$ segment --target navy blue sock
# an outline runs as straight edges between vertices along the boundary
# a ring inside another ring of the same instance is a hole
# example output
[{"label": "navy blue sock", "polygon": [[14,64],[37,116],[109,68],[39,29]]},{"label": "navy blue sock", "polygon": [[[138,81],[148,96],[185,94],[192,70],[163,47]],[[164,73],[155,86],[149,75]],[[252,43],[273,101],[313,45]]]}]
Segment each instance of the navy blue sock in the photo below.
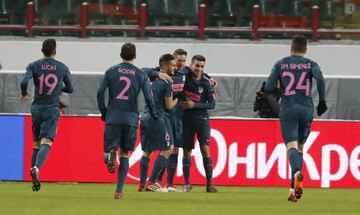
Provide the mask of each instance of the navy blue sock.
[{"label": "navy blue sock", "polygon": [[190,178],[189,180],[190,175],[191,159],[192,158],[185,158],[184,156],[183,161],[183,172],[185,183],[186,184],[190,184]]},{"label": "navy blue sock", "polygon": [[173,179],[176,171],[178,160],[178,154],[173,154],[169,157],[168,161],[167,168],[168,177],[167,175],[167,184],[173,184]]},{"label": "navy blue sock", "polygon": [[156,159],[154,165],[151,175],[149,179],[150,182],[155,182],[158,177],[158,176],[160,172],[165,166],[167,162],[167,159],[159,154]]},{"label": "navy blue sock", "polygon": [[290,148],[288,151],[288,155],[289,161],[291,168],[291,187],[294,188],[294,175],[296,172],[300,170],[300,160],[298,150],[294,148]]},{"label": "navy blue sock", "polygon": [[142,156],[140,163],[140,184],[145,184],[146,182],[148,170],[149,163],[150,159],[144,156]]},{"label": "navy blue sock", "polygon": [[37,154],[36,159],[35,166],[38,167],[39,170],[45,162],[48,155],[50,149],[50,145],[46,144],[41,144],[40,148]]},{"label": "navy blue sock", "polygon": [[212,183],[212,171],[213,173],[212,165],[212,161],[210,157],[204,157],[203,160],[203,164],[205,171],[207,181],[207,185],[211,185]]},{"label": "navy blue sock", "polygon": [[39,149],[37,149],[33,148],[32,157],[32,162],[31,167],[34,167],[36,163],[36,158],[39,151]]},{"label": "navy blue sock", "polygon": [[129,166],[129,158],[125,157],[121,157],[120,159],[120,163],[118,169],[118,176],[116,188],[116,192],[122,192],[126,177],[128,172]]},{"label": "navy blue sock", "polygon": [[299,167],[300,165],[300,171],[302,171],[303,163],[303,152],[299,152],[299,158],[300,162]]},{"label": "navy blue sock", "polygon": [[161,183],[164,173],[165,173],[166,165],[161,169],[161,170],[158,176],[157,177],[157,181],[160,181]]}]

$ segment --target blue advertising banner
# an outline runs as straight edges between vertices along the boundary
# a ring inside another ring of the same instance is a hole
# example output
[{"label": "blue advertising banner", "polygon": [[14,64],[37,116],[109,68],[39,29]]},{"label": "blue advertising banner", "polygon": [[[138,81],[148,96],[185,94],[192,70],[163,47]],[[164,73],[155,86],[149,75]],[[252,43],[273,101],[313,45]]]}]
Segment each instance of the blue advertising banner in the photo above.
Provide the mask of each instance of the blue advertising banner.
[{"label": "blue advertising banner", "polygon": [[24,164],[24,116],[4,116],[0,115],[0,176],[0,180],[23,180]]}]

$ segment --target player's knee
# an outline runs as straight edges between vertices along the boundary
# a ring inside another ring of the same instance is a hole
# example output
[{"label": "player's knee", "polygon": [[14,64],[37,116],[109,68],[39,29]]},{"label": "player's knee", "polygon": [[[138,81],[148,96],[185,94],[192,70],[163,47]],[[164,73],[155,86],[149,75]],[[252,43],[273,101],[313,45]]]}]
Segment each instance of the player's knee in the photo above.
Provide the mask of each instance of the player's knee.
[{"label": "player's knee", "polygon": [[298,149],[298,142],[296,141],[291,141],[286,144],[287,148],[287,150],[291,149],[292,148]]},{"label": "player's knee", "polygon": [[201,153],[203,157],[210,157],[210,149],[208,145],[203,145],[199,148],[201,149]]},{"label": "player's knee", "polygon": [[120,157],[129,157],[130,153],[130,151],[121,150],[120,153]]},{"label": "player's knee", "polygon": [[51,146],[53,142],[53,139],[46,137],[45,137],[41,139],[40,143],[41,145],[44,144],[49,144],[47,145]]},{"label": "player's knee", "polygon": [[184,149],[184,156],[183,154],[184,158],[190,158],[191,156],[191,150]]},{"label": "player's knee", "polygon": [[303,152],[304,144],[305,143],[301,143],[299,142],[298,146],[298,150],[299,152]]},{"label": "player's knee", "polygon": [[178,154],[179,152],[179,148],[178,147],[174,147],[172,150],[172,154]]},{"label": "player's knee", "polygon": [[162,156],[166,158],[167,160],[169,158],[171,154],[171,150],[163,150],[165,151],[161,151],[160,154]]},{"label": "player's knee", "polygon": [[152,156],[152,152],[143,152],[143,157],[149,158],[149,160]]},{"label": "player's knee", "polygon": [[34,149],[39,149],[40,147],[40,141],[34,141],[33,146]]}]

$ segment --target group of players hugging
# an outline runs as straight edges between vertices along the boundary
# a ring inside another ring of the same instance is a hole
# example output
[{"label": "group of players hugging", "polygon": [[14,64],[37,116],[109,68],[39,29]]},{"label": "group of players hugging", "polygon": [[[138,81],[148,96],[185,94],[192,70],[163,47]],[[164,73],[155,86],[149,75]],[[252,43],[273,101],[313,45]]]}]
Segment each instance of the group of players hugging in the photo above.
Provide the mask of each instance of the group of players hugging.
[{"label": "group of players hugging", "polygon": [[[182,49],[175,50],[173,54],[165,54],[161,56],[157,67],[140,69],[133,64],[136,57],[136,46],[132,43],[124,43],[121,48],[121,54],[122,62],[113,66],[106,70],[97,92],[97,100],[102,119],[105,123],[104,134],[104,161],[110,174],[116,172],[117,157],[119,157],[116,188],[114,194],[114,199],[121,199],[123,195],[123,189],[129,166],[129,155],[134,150],[139,122],[140,126],[141,146],[143,153],[140,163],[140,183],[137,191],[172,192],[190,192],[193,188],[190,180],[191,156],[196,138],[200,146],[206,178],[206,192],[215,193],[219,191],[212,183],[212,162],[210,154],[210,126],[208,110],[214,109],[216,101],[215,89],[217,82],[204,72],[206,60],[203,55],[194,55],[191,59],[190,65],[186,67],[187,52]],[[307,41],[305,37],[298,35],[293,38],[291,49],[291,55],[282,59],[275,64],[264,88],[265,92],[269,94],[274,93],[280,84],[281,102],[279,115],[283,137],[288,149],[289,160],[292,170],[291,186],[288,199],[294,202],[301,198],[303,187],[302,182],[304,177],[302,173],[303,156],[302,149],[310,130],[314,110],[311,94],[312,79],[316,78],[319,95],[319,104],[316,111],[320,117],[327,109],[325,101],[325,82],[319,67],[316,63],[305,57]],[[38,173],[45,162],[55,137],[58,121],[60,114],[60,96],[62,92],[72,93],[73,89],[70,72],[67,66],[55,59],[56,51],[56,40],[47,38],[43,43],[42,50],[44,57],[29,64],[21,84],[21,100],[26,101],[29,97],[27,90],[29,80],[33,78],[35,89],[34,98],[31,109],[34,144],[32,158],[32,166],[30,170],[33,191],[39,191],[41,186]],[[178,163],[179,148],[183,149],[183,157],[182,162],[184,181],[184,186],[182,190],[175,188],[173,181]],[[138,112],[138,97],[141,91],[143,93],[146,105],[141,116]],[[148,173],[151,154],[159,150],[149,178]],[[162,183],[163,174],[166,170],[167,174],[166,184]],[[108,89],[108,105],[105,104],[105,93]]]}]

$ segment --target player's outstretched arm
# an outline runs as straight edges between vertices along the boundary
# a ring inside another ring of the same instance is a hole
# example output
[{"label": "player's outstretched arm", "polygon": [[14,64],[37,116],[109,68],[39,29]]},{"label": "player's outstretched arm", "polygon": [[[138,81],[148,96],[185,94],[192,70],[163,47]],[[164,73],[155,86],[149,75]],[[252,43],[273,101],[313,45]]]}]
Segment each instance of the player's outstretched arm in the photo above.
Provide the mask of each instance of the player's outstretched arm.
[{"label": "player's outstretched arm", "polygon": [[320,116],[327,111],[328,108],[326,104],[325,97],[325,81],[321,71],[318,65],[317,64],[313,67],[312,72],[312,73],[315,79],[316,79],[318,92],[319,96],[319,103],[317,107],[317,112],[318,116]]}]

